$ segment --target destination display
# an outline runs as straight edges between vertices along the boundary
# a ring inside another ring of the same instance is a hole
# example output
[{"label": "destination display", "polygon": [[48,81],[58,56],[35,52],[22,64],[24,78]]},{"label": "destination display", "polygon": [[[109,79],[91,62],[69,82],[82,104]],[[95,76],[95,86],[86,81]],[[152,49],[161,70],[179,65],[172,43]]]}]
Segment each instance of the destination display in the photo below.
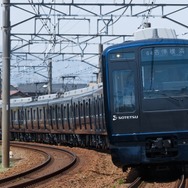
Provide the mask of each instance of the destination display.
[{"label": "destination display", "polygon": [[141,61],[150,61],[155,60],[155,61],[176,60],[181,60],[188,59],[188,47],[180,47],[174,46],[176,47],[162,47],[146,48],[141,50]]}]

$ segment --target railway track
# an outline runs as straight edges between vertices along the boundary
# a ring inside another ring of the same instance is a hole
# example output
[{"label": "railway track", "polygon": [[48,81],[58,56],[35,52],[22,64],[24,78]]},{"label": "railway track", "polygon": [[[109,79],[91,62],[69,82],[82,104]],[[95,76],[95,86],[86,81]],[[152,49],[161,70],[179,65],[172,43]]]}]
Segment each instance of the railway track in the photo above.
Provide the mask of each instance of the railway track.
[{"label": "railway track", "polygon": [[135,178],[135,180],[127,187],[130,188],[139,188],[137,187],[141,186],[142,182],[143,182],[141,177],[139,177]]},{"label": "railway track", "polygon": [[11,143],[11,146],[16,147],[28,149],[34,150],[33,151],[41,153],[44,157],[44,162],[41,164],[33,168],[18,174],[2,179],[0,179],[0,187],[3,188],[3,187],[8,188],[16,188],[25,187],[39,183],[63,172],[67,170],[73,166],[77,161],[77,158],[75,154],[66,150],[50,146],[38,145],[39,144],[22,143],[18,142],[20,143]]},{"label": "railway track", "polygon": [[182,174],[180,178],[176,181],[174,188],[187,188],[188,186],[188,176],[187,178],[186,174]]},{"label": "railway track", "polygon": [[[152,186],[156,187],[158,184],[158,188],[159,186],[160,188],[162,183],[150,182],[145,181],[145,180],[138,176],[139,177],[135,178],[135,180],[131,182],[129,186],[126,187],[131,188],[145,188],[154,187]],[[171,185],[172,188],[187,188],[188,186],[188,178],[184,178],[186,177],[183,174],[181,177],[174,182],[171,182],[170,184],[170,181],[166,187],[169,187]],[[165,188],[165,185],[162,186]]]},{"label": "railway track", "polygon": [[[158,172],[159,174],[156,173],[152,174],[152,172],[150,173],[145,174],[144,171],[145,173],[144,169],[141,173],[143,174],[140,174],[134,170],[132,172],[131,178],[128,183],[124,184],[129,188],[149,188],[154,187],[154,188],[158,187],[162,187],[183,188],[187,188],[188,186],[188,178],[187,171],[188,169],[182,171],[176,171],[174,170],[167,172],[166,176],[165,174],[161,176],[160,172]],[[173,175],[176,174],[176,176]]]}]

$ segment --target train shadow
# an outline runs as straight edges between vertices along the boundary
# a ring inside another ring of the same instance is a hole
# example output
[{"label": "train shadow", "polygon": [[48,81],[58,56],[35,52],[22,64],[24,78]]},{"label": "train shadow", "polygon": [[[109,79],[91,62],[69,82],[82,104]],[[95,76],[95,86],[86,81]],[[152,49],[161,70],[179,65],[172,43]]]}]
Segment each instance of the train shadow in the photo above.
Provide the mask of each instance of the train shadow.
[{"label": "train shadow", "polygon": [[125,183],[130,183],[134,181],[137,177],[141,177],[142,179],[143,180],[149,182],[164,183],[173,181],[177,180],[180,176],[181,174],[185,172],[185,169],[188,169],[187,167],[183,166],[184,167],[177,165],[170,165],[166,166],[149,166],[151,167],[146,166],[133,168],[129,169],[128,174],[126,178]]}]

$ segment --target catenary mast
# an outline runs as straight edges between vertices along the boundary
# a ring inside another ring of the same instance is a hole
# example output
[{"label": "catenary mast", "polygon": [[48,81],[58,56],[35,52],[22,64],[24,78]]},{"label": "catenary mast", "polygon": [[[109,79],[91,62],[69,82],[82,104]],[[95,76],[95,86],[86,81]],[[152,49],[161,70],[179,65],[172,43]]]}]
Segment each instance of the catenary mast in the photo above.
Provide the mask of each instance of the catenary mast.
[{"label": "catenary mast", "polygon": [[9,151],[10,149],[9,136],[10,108],[10,0],[3,0],[3,12],[2,10],[3,16],[2,36],[2,44],[3,48],[2,57],[3,75],[2,80],[2,165],[5,169],[9,167]]}]

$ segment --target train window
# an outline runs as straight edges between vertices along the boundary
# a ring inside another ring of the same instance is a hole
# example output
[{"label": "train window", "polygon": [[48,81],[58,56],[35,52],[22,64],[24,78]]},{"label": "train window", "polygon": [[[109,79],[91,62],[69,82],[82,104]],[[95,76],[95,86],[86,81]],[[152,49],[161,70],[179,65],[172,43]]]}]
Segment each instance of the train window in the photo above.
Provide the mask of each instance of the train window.
[{"label": "train window", "polygon": [[78,103],[76,103],[75,110],[76,108],[75,113],[75,115],[78,120],[79,114]]},{"label": "train window", "polygon": [[187,64],[188,56],[188,48],[180,47],[157,47],[153,48],[146,48],[141,50],[142,79],[144,98],[164,98],[164,96],[178,96],[184,94],[188,94],[188,90],[184,89],[188,87],[188,62]]},{"label": "train window", "polygon": [[85,109],[86,117],[89,117],[89,105],[88,101],[84,104],[86,104],[85,107],[86,111]]},{"label": "train window", "polygon": [[11,119],[13,122],[14,118],[14,114],[12,109],[10,111]]},{"label": "train window", "polygon": [[22,108],[19,112],[19,120],[24,120],[24,112]]},{"label": "train window", "polygon": [[33,120],[36,120],[36,110],[33,110]]},{"label": "train window", "polygon": [[81,101],[80,106],[80,114],[82,118],[83,116],[83,103]]},{"label": "train window", "polygon": [[114,112],[131,112],[135,110],[135,101],[134,82],[134,74],[132,70],[117,70],[112,72],[114,73],[112,74],[113,78],[113,90],[114,108]]},{"label": "train window", "polygon": [[55,109],[54,106],[50,106],[51,119],[55,119],[54,118]]},{"label": "train window", "polygon": [[67,108],[65,104],[63,112],[63,116],[65,119],[66,121],[67,115]]},{"label": "train window", "polygon": [[18,119],[16,119],[17,115],[16,117],[16,111],[14,111],[13,114],[13,119],[16,120]]},{"label": "train window", "polygon": [[30,110],[28,108],[27,115],[29,121],[30,119]]},{"label": "train window", "polygon": [[57,106],[57,118],[60,119],[61,117],[61,110],[60,106]]},{"label": "train window", "polygon": [[42,109],[40,109],[39,112],[39,119],[42,120]]},{"label": "train window", "polygon": [[51,117],[50,116],[50,108],[51,107],[47,106],[46,111],[46,117],[48,121],[49,121]]}]

